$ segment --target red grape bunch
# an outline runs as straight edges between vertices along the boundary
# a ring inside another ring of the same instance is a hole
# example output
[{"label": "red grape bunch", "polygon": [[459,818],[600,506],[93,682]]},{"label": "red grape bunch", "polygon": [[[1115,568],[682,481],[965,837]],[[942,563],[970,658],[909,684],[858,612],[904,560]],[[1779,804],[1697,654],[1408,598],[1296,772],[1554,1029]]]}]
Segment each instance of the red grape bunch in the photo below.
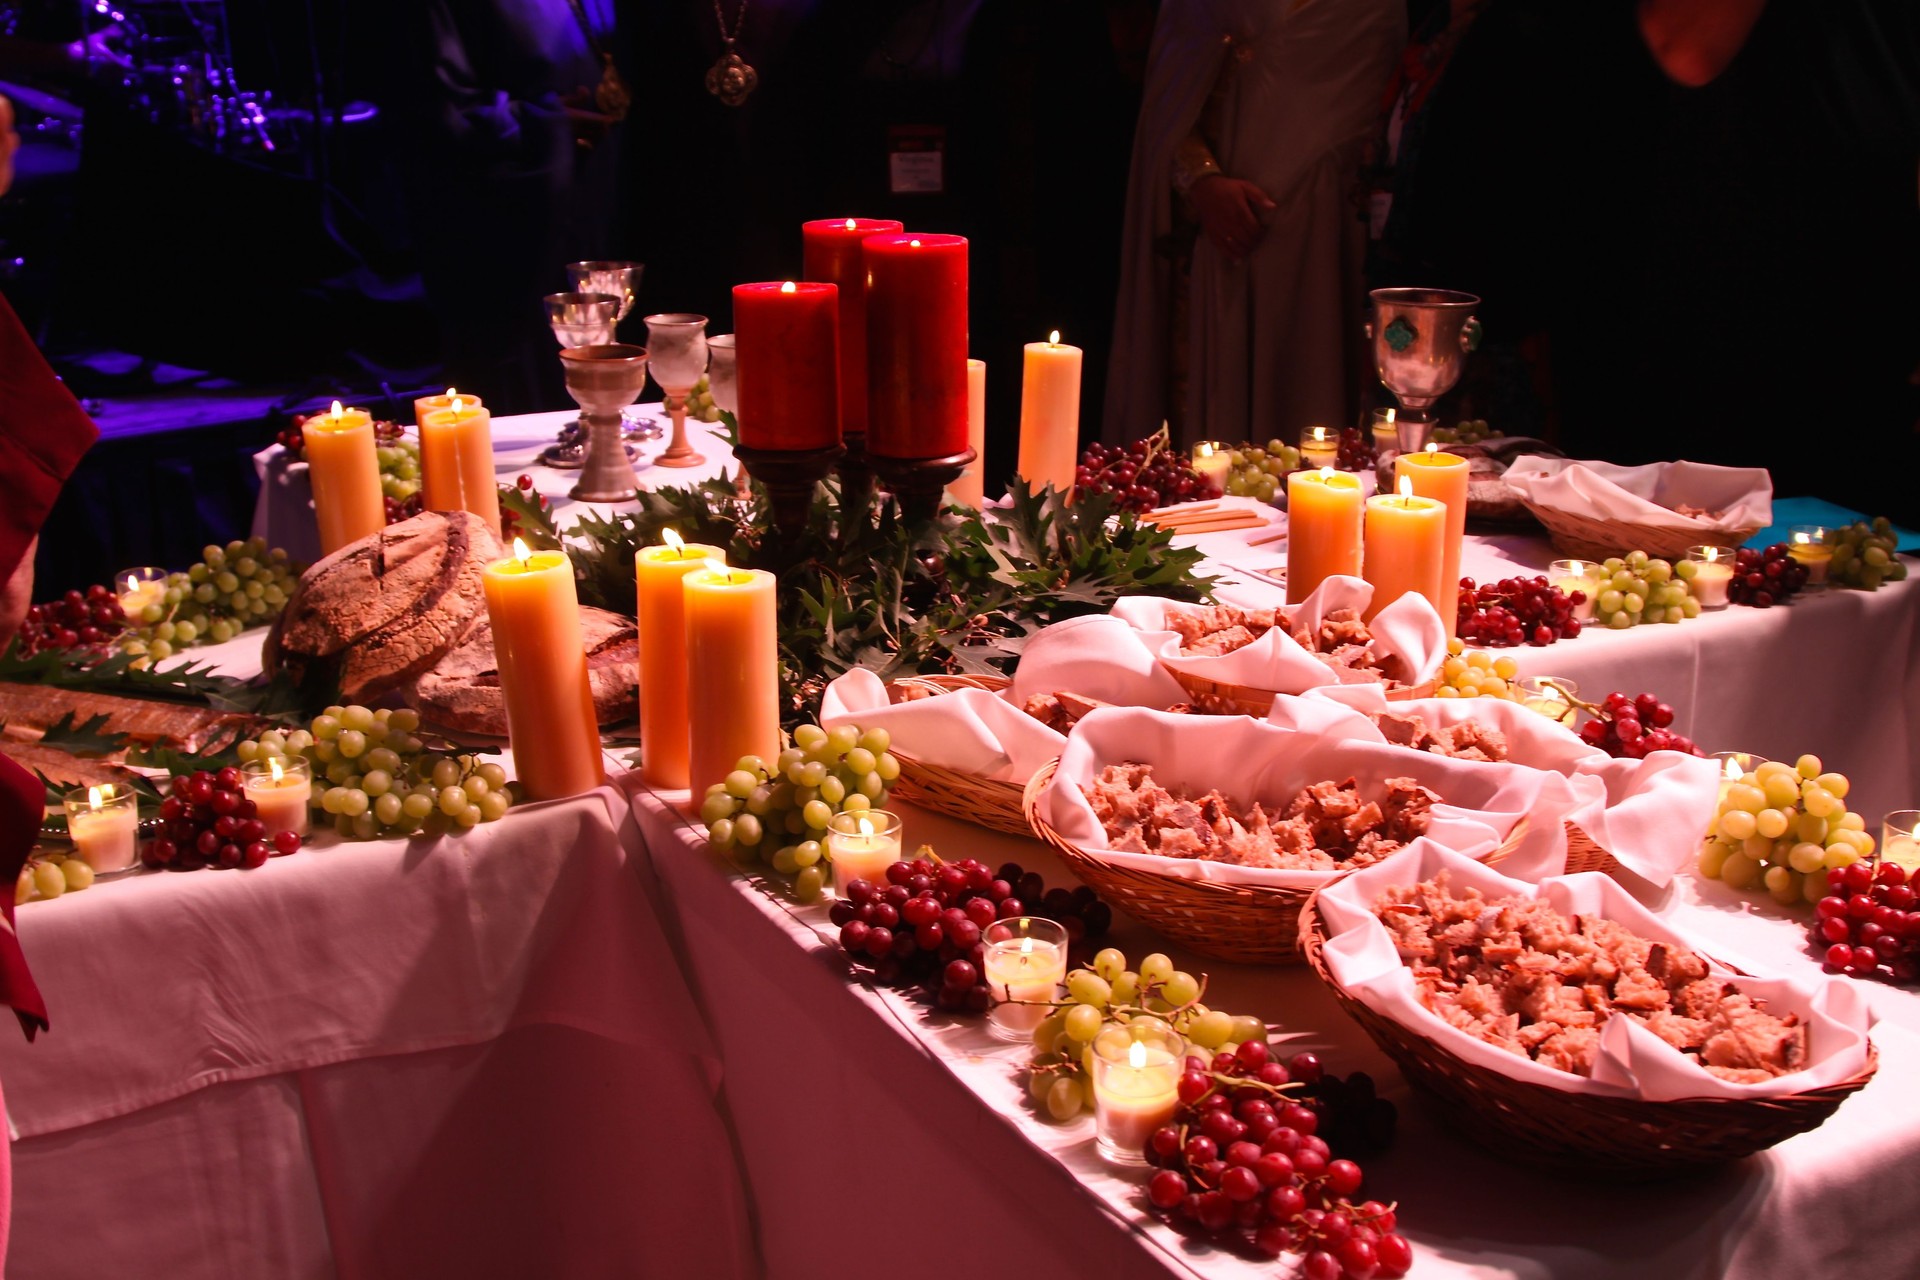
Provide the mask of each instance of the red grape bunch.
[{"label": "red grape bunch", "polygon": [[1813,928],[1815,940],[1826,948],[1823,958],[1828,970],[1865,978],[1884,968],[1899,983],[1912,983],[1920,978],[1920,898],[1912,882],[1913,874],[1899,864],[1881,861],[1877,868],[1863,860],[1827,872],[1828,895],[1817,902]]},{"label": "red grape bunch", "polygon": [[141,860],[150,868],[188,871],[211,867],[222,869],[253,869],[263,865],[269,856],[290,854],[301,848],[301,837],[293,831],[282,831],[268,841],[255,804],[243,795],[239,770],[228,766],[215,772],[205,770],[174,778],[161,808],[162,834],[144,844]]},{"label": "red grape bunch", "polygon": [[1370,429],[1346,428],[1341,431],[1337,449],[1336,466],[1339,470],[1356,472],[1375,469],[1378,462],[1377,450]]},{"label": "red grape bunch", "polygon": [[1076,472],[1075,485],[1077,492],[1098,492],[1111,494],[1122,508],[1143,513],[1163,505],[1222,496],[1218,485],[1194,472],[1187,454],[1164,446],[1164,437],[1155,436],[1124,447],[1093,443],[1085,449]]},{"label": "red grape bunch", "polygon": [[946,863],[924,856],[889,865],[884,886],[857,879],[849,883],[847,897],[834,903],[829,913],[844,949],[859,962],[871,966],[876,980],[884,985],[921,986],[941,1010],[985,1013],[991,1001],[985,978],[981,931],[999,919],[1041,914],[1063,925],[1071,942],[1102,935],[1111,924],[1111,911],[1088,887],[1047,889],[1041,877],[1009,862],[995,873],[973,858]]},{"label": "red grape bunch", "polygon": [[1509,578],[1483,587],[1470,578],[1460,579],[1456,633],[1463,640],[1491,647],[1512,647],[1523,643],[1541,646],[1578,636],[1582,625],[1574,615],[1575,606],[1585,601],[1584,593],[1567,594],[1551,584],[1543,575],[1529,578]]},{"label": "red grape bunch", "polygon": [[1762,550],[1741,547],[1736,554],[1735,571],[1728,584],[1728,597],[1731,603],[1763,608],[1786,602],[1806,585],[1808,574],[1807,567],[1792,558],[1785,543],[1776,543]]},{"label": "red grape bunch", "polygon": [[46,649],[102,649],[107,641],[118,635],[126,626],[126,618],[118,598],[108,587],[95,584],[85,591],[69,590],[59,599],[31,606],[18,631],[19,656],[25,657]]},{"label": "red grape bunch", "polygon": [[1702,754],[1690,739],[1672,730],[1675,710],[1650,692],[1632,697],[1618,691],[1607,695],[1601,704],[1579,704],[1595,716],[1580,727],[1579,736],[1590,745],[1598,747],[1615,757],[1641,758],[1655,750],[1671,750],[1697,756]]},{"label": "red grape bunch", "polygon": [[1289,1252],[1302,1255],[1302,1274],[1310,1280],[1367,1280],[1404,1275],[1412,1265],[1411,1245],[1398,1233],[1394,1207],[1376,1200],[1354,1201],[1365,1181],[1360,1165],[1335,1155],[1329,1141],[1327,1077],[1317,1056],[1299,1053],[1284,1064],[1274,1059],[1264,1041],[1247,1041],[1232,1054],[1216,1053],[1210,1060],[1192,1048],[1178,1087],[1180,1104],[1170,1123],[1150,1134],[1144,1155],[1159,1170],[1148,1180],[1147,1201],[1180,1229],[1215,1235],[1233,1230],[1248,1233],[1254,1251],[1272,1259]]}]

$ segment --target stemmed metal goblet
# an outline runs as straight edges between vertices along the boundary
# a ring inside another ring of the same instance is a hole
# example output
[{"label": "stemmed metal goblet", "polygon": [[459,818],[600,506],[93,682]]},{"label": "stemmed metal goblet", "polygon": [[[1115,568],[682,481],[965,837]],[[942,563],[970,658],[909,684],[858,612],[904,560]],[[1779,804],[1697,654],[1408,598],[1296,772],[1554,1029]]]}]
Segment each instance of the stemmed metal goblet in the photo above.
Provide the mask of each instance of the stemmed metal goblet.
[{"label": "stemmed metal goblet", "polygon": [[581,406],[588,436],[579,480],[569,493],[582,501],[620,502],[633,499],[639,486],[633,464],[620,439],[621,410],[634,401],[644,386],[648,352],[643,348],[627,345],[599,344],[563,349],[561,354],[568,392]]},{"label": "stemmed metal goblet", "polygon": [[[592,292],[564,292],[546,295],[543,300],[550,329],[563,350],[612,344],[621,305],[620,298],[611,294]],[[559,469],[580,468],[586,450],[585,419],[581,416],[563,427],[555,443],[541,453],[541,463]]]},{"label": "stemmed metal goblet", "polygon": [[[617,297],[620,305],[615,317],[615,327],[626,319],[634,304],[644,265],[636,262],[595,260],[569,263],[565,269],[575,290]],[[628,440],[654,440],[663,437],[663,429],[636,407],[630,406],[623,414],[623,437]]]},{"label": "stemmed metal goblet", "polygon": [[1367,326],[1378,377],[1403,407],[1395,423],[1402,452],[1418,451],[1432,426],[1430,406],[1458,382],[1466,356],[1478,347],[1481,326],[1473,314],[1482,299],[1467,292],[1429,288],[1386,288],[1371,290],[1372,316]]},{"label": "stemmed metal goblet", "polygon": [[686,429],[686,398],[707,370],[709,350],[705,330],[708,317],[687,313],[662,313],[645,317],[648,333],[648,370],[665,395],[665,405],[672,422],[672,437],[668,448],[652,460],[657,465],[682,468],[702,465],[706,459],[688,444]]}]

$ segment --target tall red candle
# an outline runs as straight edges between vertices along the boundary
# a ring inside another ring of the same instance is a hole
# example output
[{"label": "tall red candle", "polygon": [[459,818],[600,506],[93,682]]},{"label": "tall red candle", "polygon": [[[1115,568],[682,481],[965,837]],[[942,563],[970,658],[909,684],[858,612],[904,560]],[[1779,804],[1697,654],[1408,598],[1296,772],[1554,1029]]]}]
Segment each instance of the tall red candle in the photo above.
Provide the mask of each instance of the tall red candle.
[{"label": "tall red candle", "polygon": [[902,231],[903,223],[882,219],[848,218],[803,222],[803,276],[806,281],[833,283],[839,287],[840,420],[844,432],[858,434],[867,428],[867,354],[865,292],[865,267],[859,245],[869,235]]},{"label": "tall red candle", "polygon": [[868,237],[861,243],[867,274],[868,381],[869,395],[866,449],[871,456],[927,459],[955,454],[969,448],[967,396],[967,240],[960,236],[936,234],[887,234]]},{"label": "tall red candle", "polygon": [[732,289],[736,347],[739,438],[741,445],[756,449],[807,450],[831,447],[841,440],[839,384],[837,285],[827,283],[770,282],[737,285]]}]

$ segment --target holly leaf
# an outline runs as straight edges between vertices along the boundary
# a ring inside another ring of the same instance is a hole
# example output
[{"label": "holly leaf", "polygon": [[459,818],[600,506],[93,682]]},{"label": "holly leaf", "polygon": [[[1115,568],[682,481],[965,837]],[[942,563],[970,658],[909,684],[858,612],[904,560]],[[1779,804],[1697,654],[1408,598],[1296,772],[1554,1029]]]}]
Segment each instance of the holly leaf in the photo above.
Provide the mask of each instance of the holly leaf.
[{"label": "holly leaf", "polygon": [[76,724],[76,713],[69,711],[44,731],[39,740],[40,745],[59,749],[74,755],[102,757],[121,751],[126,746],[127,736],[123,734],[112,734],[104,731],[110,717],[105,713],[100,713]]}]

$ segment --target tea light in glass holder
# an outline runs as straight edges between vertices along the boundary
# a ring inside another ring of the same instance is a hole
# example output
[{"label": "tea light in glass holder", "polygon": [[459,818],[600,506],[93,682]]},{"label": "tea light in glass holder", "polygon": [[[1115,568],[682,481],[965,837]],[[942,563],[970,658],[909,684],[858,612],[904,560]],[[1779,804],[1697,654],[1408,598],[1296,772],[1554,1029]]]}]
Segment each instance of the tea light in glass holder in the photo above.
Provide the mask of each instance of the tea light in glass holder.
[{"label": "tea light in glass holder", "polygon": [[1734,549],[1715,545],[1699,545],[1688,548],[1686,562],[1695,566],[1688,583],[1690,591],[1703,609],[1717,609],[1726,607],[1729,603],[1728,590],[1735,572],[1737,554]]},{"label": "tea light in glass holder", "polygon": [[135,793],[129,789],[118,789],[111,783],[72,791],[64,796],[69,835],[77,854],[97,875],[115,874],[133,869],[137,864],[137,818]]},{"label": "tea light in glass holder", "polygon": [[1740,782],[1764,764],[1768,763],[1768,759],[1755,753],[1725,751],[1712,753],[1710,758],[1714,760],[1720,769],[1718,798],[1723,801],[1730,787]]},{"label": "tea light in glass holder", "polygon": [[1097,1150],[1112,1164],[1145,1165],[1144,1149],[1150,1135],[1173,1117],[1178,1105],[1178,1083],[1184,1067],[1185,1043],[1177,1034],[1163,1027],[1136,1025],[1108,1025],[1096,1035],[1092,1044],[1092,1076]]},{"label": "tea light in glass holder", "polygon": [[[163,605],[168,571],[155,565],[121,569],[114,576],[115,589],[122,611],[130,622],[136,625],[146,620],[141,615],[147,607]],[[150,621],[159,621],[158,616]]]},{"label": "tea light in glass holder", "polygon": [[832,866],[835,895],[841,898],[847,897],[847,885],[860,878],[879,888],[885,888],[887,867],[901,858],[902,822],[898,815],[884,810],[843,811],[833,816],[828,825],[825,851]]},{"label": "tea light in glass holder", "polygon": [[1522,705],[1572,730],[1578,714],[1576,701],[1578,686],[1573,682],[1557,676],[1521,677],[1514,682]]},{"label": "tea light in glass holder", "polygon": [[1311,469],[1326,467],[1336,467],[1338,456],[1338,431],[1322,426],[1314,426],[1303,430],[1300,446],[1302,468]]},{"label": "tea light in glass holder", "polygon": [[1606,576],[1602,565],[1598,562],[1576,559],[1559,559],[1551,562],[1548,574],[1550,585],[1571,597],[1577,591],[1585,598],[1573,606],[1573,617],[1584,623],[1592,619],[1595,612],[1595,600],[1604,586]]},{"label": "tea light in glass holder", "polygon": [[1215,441],[1205,441],[1195,444],[1192,455],[1192,469],[1203,479],[1209,482],[1224,494],[1231,471],[1230,446],[1223,442]]},{"label": "tea light in glass holder", "polygon": [[1808,569],[1807,586],[1813,588],[1824,586],[1828,567],[1833,554],[1831,543],[1832,531],[1823,526],[1801,525],[1790,528],[1788,543],[1789,554]]},{"label": "tea light in glass holder", "polygon": [[1402,451],[1399,430],[1401,425],[1397,420],[1397,410],[1390,407],[1373,411],[1371,417],[1371,434],[1377,452]]},{"label": "tea light in glass holder", "polygon": [[1050,1005],[1059,998],[1067,967],[1067,933],[1062,925],[1047,919],[1023,916],[995,921],[983,933],[985,978],[994,1003],[988,1011],[989,1029],[1002,1039],[1023,1040],[1051,1011]]},{"label": "tea light in glass holder", "polygon": [[1898,865],[1906,869],[1910,874],[1920,869],[1920,810],[1908,809],[1889,812],[1883,820],[1880,860]]},{"label": "tea light in glass holder", "polygon": [[310,829],[311,769],[309,762],[303,757],[267,757],[248,762],[242,766],[243,796],[254,803],[267,840],[271,840],[282,831],[291,831],[305,838]]}]

